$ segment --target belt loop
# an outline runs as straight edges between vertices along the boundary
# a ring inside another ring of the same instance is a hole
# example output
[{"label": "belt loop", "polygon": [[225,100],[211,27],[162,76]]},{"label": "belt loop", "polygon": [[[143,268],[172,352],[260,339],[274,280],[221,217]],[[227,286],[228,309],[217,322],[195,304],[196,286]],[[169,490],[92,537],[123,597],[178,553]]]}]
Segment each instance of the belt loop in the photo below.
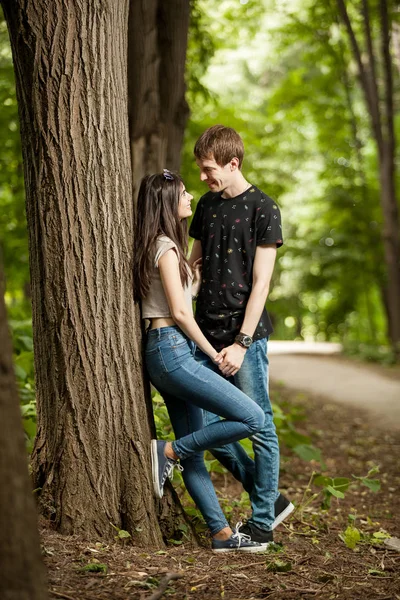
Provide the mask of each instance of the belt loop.
[{"label": "belt loop", "polygon": [[157,339],[160,340],[161,338],[161,330],[159,327],[157,330]]}]

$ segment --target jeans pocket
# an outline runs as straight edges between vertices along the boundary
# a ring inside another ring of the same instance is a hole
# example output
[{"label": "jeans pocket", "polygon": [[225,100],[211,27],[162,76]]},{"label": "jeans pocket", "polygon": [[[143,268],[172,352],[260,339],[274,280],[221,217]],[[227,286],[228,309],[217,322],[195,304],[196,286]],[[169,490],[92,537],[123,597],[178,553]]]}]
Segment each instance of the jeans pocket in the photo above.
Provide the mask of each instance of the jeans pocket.
[{"label": "jeans pocket", "polygon": [[192,356],[191,348],[186,340],[182,343],[175,345],[173,340],[171,340],[171,344],[168,346],[160,346],[160,352],[165,372],[171,372],[179,368],[188,358]]}]

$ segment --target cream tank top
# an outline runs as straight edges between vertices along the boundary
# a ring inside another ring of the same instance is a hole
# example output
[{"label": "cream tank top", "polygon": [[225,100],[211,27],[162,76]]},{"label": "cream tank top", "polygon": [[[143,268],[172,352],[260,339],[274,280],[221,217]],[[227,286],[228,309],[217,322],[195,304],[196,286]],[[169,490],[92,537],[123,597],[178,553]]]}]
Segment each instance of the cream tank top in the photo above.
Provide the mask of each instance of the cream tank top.
[{"label": "cream tank top", "polygon": [[[151,281],[149,291],[146,297],[142,299],[141,303],[142,309],[142,319],[148,319],[162,317],[171,317],[169,306],[166,298],[161,280],[158,266],[160,258],[170,249],[177,249],[176,245],[168,236],[161,236],[157,239],[156,246],[156,251],[153,263],[153,270],[151,276]],[[188,284],[184,289],[184,294],[186,303],[192,314],[193,312],[191,290],[191,273]]]}]

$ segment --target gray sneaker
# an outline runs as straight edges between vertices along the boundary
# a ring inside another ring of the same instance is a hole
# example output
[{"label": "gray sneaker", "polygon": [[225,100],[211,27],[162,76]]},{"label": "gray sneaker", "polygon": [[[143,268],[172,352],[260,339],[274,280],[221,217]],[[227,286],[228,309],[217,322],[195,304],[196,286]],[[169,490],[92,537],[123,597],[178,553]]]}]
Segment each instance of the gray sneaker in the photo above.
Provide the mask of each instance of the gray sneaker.
[{"label": "gray sneaker", "polygon": [[152,476],[153,486],[156,497],[161,498],[163,497],[163,491],[165,482],[168,476],[172,481],[174,467],[183,472],[183,467],[176,461],[165,456],[164,451],[166,443],[165,441],[151,440],[151,450]]}]

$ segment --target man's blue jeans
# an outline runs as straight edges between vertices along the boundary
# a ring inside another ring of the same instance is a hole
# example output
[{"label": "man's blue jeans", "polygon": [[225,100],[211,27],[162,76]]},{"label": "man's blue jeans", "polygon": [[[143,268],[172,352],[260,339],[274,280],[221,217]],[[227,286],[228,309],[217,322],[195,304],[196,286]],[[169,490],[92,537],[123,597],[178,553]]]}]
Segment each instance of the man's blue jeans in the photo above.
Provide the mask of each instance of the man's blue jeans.
[{"label": "man's blue jeans", "polygon": [[[265,423],[263,429],[251,437],[254,453],[254,460],[250,458],[239,442],[233,443],[220,447],[211,449],[212,454],[241,482],[244,488],[249,494],[252,507],[252,515],[250,520],[262,529],[270,530],[274,519],[274,503],[278,496],[279,462],[279,445],[273,418],[273,414],[268,391],[268,372],[267,339],[262,339],[254,342],[247,351],[242,365],[237,374],[228,379],[239,389],[259,404],[265,415]],[[196,358],[200,363],[216,373],[220,373],[218,367],[203,353],[197,349]],[[218,421],[219,417],[211,412],[204,411],[203,417],[206,427]]]},{"label": "man's blue jeans", "polygon": [[[265,417],[258,404],[226,380],[195,360],[193,352],[195,346],[176,326],[150,330],[147,335],[145,355],[147,369],[152,383],[163,397],[167,407],[176,438],[172,445],[184,468],[183,476],[186,487],[200,510],[213,534],[228,526],[226,519],[219,505],[217,497],[204,463],[203,453],[205,449],[217,447],[252,435],[263,428]],[[203,421],[203,408],[219,415],[215,422],[206,426]]]}]

